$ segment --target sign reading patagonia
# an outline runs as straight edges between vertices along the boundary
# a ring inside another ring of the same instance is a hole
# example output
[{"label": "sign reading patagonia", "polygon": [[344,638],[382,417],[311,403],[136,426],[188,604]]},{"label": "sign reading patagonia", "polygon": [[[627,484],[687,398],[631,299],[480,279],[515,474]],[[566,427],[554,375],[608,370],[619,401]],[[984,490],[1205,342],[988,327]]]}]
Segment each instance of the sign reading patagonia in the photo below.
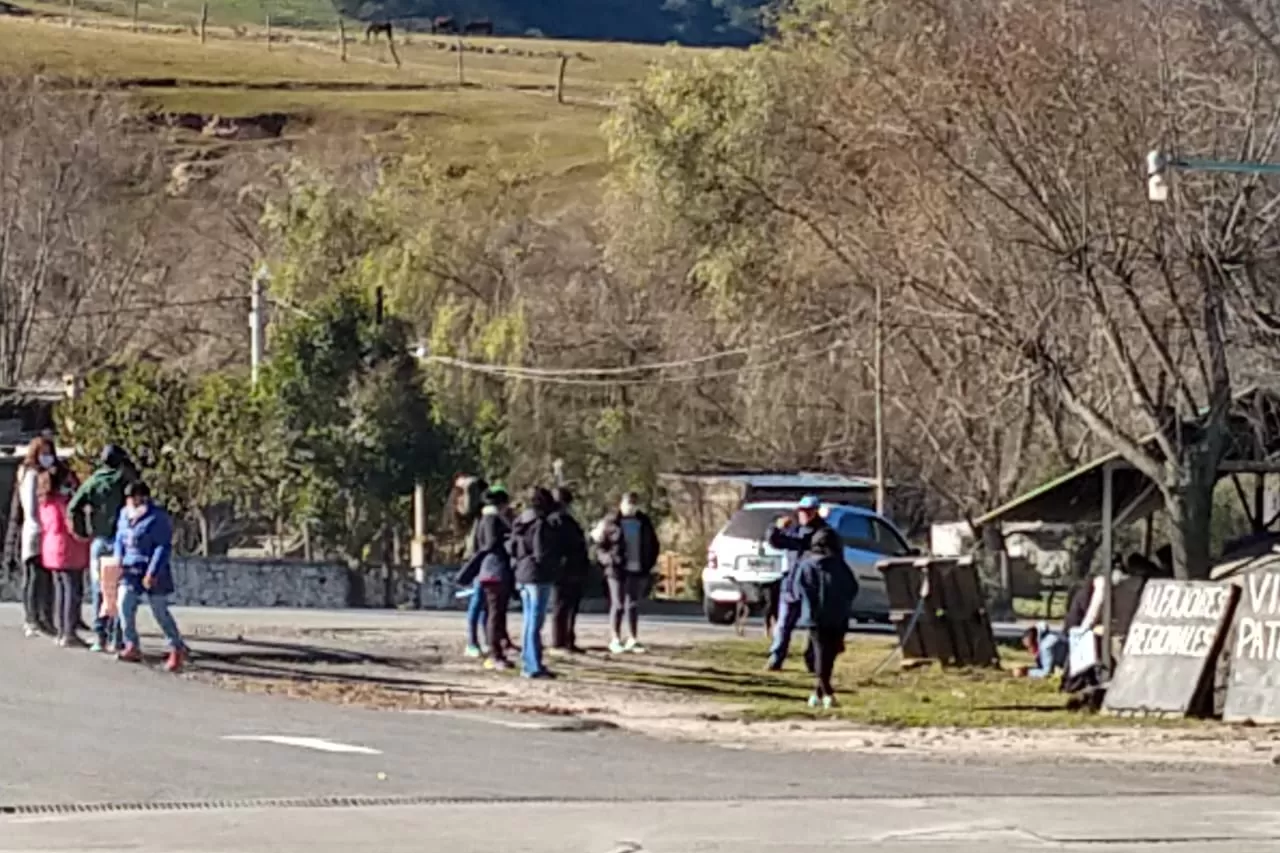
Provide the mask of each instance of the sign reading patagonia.
[{"label": "sign reading patagonia", "polygon": [[1186,714],[1201,711],[1200,703],[1212,686],[1211,668],[1220,650],[1225,630],[1235,609],[1238,590],[1232,585],[1201,581],[1151,580],[1147,582],[1125,640],[1122,658],[1104,699],[1104,708],[1110,710]]},{"label": "sign reading patagonia", "polygon": [[1242,595],[1237,610],[1234,636],[1231,648],[1231,671],[1224,710],[1224,719],[1230,721],[1280,722],[1280,570],[1246,573],[1241,578]]}]

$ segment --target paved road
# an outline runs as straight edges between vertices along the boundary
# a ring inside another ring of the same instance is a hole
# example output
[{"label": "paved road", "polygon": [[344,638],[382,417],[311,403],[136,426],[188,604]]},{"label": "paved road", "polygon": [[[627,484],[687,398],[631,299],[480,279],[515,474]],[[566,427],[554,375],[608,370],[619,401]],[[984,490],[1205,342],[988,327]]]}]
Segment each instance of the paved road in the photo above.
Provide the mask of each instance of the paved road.
[{"label": "paved road", "polygon": [[[277,851],[375,849],[381,851],[434,850],[623,850],[632,839],[648,850],[807,850],[865,843],[859,849],[975,850],[998,838],[1009,849],[1085,849],[1106,834],[1111,850],[1127,850],[1123,838],[1198,837],[1201,846],[1232,838],[1232,851],[1251,850],[1249,838],[1280,842],[1280,802],[1271,768],[1179,770],[1084,766],[1008,766],[809,754],[776,754],[661,742],[612,731],[560,731],[502,717],[382,712],[234,693],[19,636],[17,613],[3,607],[0,620],[0,850]],[[76,813],[88,803],[119,808],[111,814]],[[277,611],[274,618],[307,620],[320,616]],[[156,803],[172,804],[166,814],[140,810]],[[344,809],[323,798],[356,798]],[[1075,829],[1064,817],[1089,816]],[[1215,798],[1184,799],[1210,790]],[[1082,828],[1098,837],[1080,842]]]}]

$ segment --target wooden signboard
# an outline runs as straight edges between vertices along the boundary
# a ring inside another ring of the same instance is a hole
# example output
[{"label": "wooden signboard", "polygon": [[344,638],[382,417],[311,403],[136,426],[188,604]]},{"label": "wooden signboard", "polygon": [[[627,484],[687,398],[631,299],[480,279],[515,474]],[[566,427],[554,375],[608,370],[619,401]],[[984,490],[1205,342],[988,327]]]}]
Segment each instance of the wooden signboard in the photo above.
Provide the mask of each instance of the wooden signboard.
[{"label": "wooden signboard", "polygon": [[1238,590],[1231,585],[1205,581],[1150,580],[1146,583],[1136,612],[1129,626],[1120,663],[1106,692],[1103,707],[1106,711],[1179,715],[1211,713],[1214,664],[1222,647],[1227,626],[1235,608]]},{"label": "wooden signboard", "polygon": [[884,576],[891,613],[906,659],[933,659],[950,666],[998,666],[999,657],[976,568],[968,558],[893,558],[880,561],[877,566]]},{"label": "wooden signboard", "polygon": [[1280,570],[1248,572],[1241,577],[1240,601],[1236,611],[1233,640],[1230,649],[1230,667],[1223,716],[1226,721],[1280,722]]}]

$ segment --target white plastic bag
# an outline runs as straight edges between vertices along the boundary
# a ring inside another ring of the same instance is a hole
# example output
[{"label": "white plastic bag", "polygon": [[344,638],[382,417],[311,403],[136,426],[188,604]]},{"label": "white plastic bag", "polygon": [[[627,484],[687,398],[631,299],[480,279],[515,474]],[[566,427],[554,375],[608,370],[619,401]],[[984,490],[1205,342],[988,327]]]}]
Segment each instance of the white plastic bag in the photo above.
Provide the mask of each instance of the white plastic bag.
[{"label": "white plastic bag", "polygon": [[1098,665],[1097,643],[1092,631],[1081,627],[1076,627],[1069,630],[1069,651],[1068,674],[1074,676],[1084,673]]}]

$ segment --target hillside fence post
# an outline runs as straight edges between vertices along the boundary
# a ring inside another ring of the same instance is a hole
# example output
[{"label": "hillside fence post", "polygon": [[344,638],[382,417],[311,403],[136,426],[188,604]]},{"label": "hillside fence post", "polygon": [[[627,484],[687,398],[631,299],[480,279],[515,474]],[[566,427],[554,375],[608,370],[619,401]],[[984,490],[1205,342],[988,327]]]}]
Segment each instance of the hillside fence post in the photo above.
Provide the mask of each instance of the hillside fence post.
[{"label": "hillside fence post", "polygon": [[457,40],[457,78],[459,87],[465,86],[464,67],[464,45],[460,36]]},{"label": "hillside fence post", "polygon": [[338,30],[339,52],[340,61],[347,62],[347,47],[344,20],[339,16],[337,23]]},{"label": "hillside fence post", "polygon": [[135,33],[139,31],[140,5],[139,0],[133,0],[132,7],[132,15],[131,30]]},{"label": "hillside fence post", "polygon": [[76,12],[76,5],[75,0],[68,0],[68,13],[66,22],[66,26],[70,27],[74,26],[74,20]]},{"label": "hillside fence post", "polygon": [[269,53],[272,49],[272,26],[271,17],[268,12],[265,17],[266,39],[266,48]]},{"label": "hillside fence post", "polygon": [[562,53],[559,59],[555,88],[555,98],[557,103],[564,104],[564,87],[567,65],[569,60],[569,56]]},{"label": "hillside fence post", "polygon": [[206,43],[208,16],[208,1],[202,3],[199,24],[199,40],[202,45]]},{"label": "hillside fence post", "polygon": [[391,56],[397,69],[401,69],[401,61],[398,55],[391,29],[388,29],[387,33],[388,45]]}]

